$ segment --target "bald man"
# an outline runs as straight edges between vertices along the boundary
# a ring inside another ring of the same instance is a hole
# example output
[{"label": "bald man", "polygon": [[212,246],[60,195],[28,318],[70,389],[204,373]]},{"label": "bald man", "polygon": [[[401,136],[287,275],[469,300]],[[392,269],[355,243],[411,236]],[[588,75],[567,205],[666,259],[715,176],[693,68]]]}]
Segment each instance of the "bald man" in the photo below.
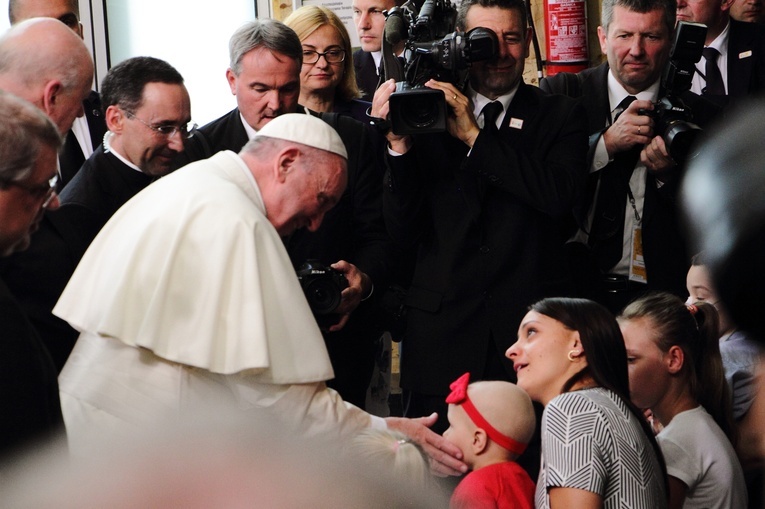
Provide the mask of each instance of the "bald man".
[{"label": "bald man", "polygon": [[75,119],[83,114],[82,102],[89,95],[94,69],[92,60],[82,39],[58,20],[49,18],[34,18],[12,26],[0,39],[0,89],[14,94],[34,104],[51,118],[62,135],[69,131]]},{"label": "bald man", "polygon": [[[98,92],[92,90],[83,102],[84,115],[77,118],[66,136],[64,145],[59,155],[59,179],[57,185],[57,191],[61,191],[71,180],[86,160],[100,144],[106,132],[106,124]],[[56,19],[68,27],[82,39],[83,35],[83,27],[79,17],[79,0],[9,0],[9,22],[13,25],[34,17],[48,17]]]}]

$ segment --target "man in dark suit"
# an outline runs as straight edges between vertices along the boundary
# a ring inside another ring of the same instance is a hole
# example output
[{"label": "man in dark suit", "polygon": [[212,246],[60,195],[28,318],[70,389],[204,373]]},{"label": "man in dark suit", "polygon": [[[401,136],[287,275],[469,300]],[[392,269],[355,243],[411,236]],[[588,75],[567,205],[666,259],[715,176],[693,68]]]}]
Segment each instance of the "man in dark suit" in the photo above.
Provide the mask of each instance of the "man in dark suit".
[{"label": "man in dark suit", "polygon": [[[84,115],[77,118],[67,134],[64,144],[59,156],[59,178],[57,190],[60,192],[71,180],[96,147],[100,144],[106,131],[106,126],[101,108],[100,95],[92,90],[89,95],[82,101]],[[67,26],[83,40],[83,28],[79,18],[79,9],[78,0],[9,0],[9,20],[12,25],[33,17],[47,17],[56,18]]]},{"label": "man in dark suit", "polygon": [[729,103],[735,103],[748,96],[763,93],[765,89],[765,26],[753,23],[747,23],[734,20],[730,18],[730,9],[734,0],[677,0],[677,21],[689,21],[705,24],[708,28],[703,56],[697,66],[698,71],[694,77],[692,91],[708,97],[723,106]]},{"label": "man in dark suit", "polygon": [[[354,19],[361,48],[353,53],[353,60],[357,83],[363,94],[361,99],[365,101],[371,101],[379,80],[379,70],[381,59],[381,51],[385,21],[384,11],[389,10],[397,5],[396,0],[353,0],[352,5]],[[393,48],[395,54],[399,55],[403,48],[403,41]]]},{"label": "man in dark suit", "polygon": [[[55,191],[56,159],[61,139],[56,127],[49,118],[32,105],[7,93],[0,93],[0,164],[0,257],[28,247],[31,235],[46,208],[52,210],[59,206]],[[56,432],[63,432],[63,422],[59,400],[56,369],[42,342],[0,276],[0,415],[0,455],[4,455]]]},{"label": "man in dark suit", "polygon": [[[402,343],[401,384],[405,391],[406,416],[425,415],[437,410],[440,420],[434,429],[441,432],[447,427],[445,398],[451,382],[467,371],[473,379],[515,380],[514,372],[504,353],[515,340],[521,319],[528,305],[545,296],[566,294],[570,289],[570,279],[564,259],[564,224],[585,181],[587,141],[584,109],[564,96],[549,96],[521,81],[531,35],[522,0],[464,0],[460,7],[456,25],[464,31],[480,26],[495,31],[499,40],[499,53],[495,59],[471,65],[468,91],[463,92],[450,83],[430,81],[425,86],[443,91],[450,111],[447,133],[400,136],[388,132],[389,168],[384,185],[384,216],[389,232],[406,248],[415,244],[418,249],[413,281],[406,297],[407,327]],[[374,117],[386,117],[395,85],[391,79],[379,88],[373,101]]]},{"label": "man in dark suit", "polygon": [[[339,203],[327,214],[318,230],[296,232],[284,240],[293,263],[297,268],[309,259],[317,259],[343,273],[350,287],[342,292],[342,300],[333,321],[339,322],[324,328],[324,337],[336,377],[327,384],[338,391],[344,399],[363,408],[374,362],[374,347],[383,330],[372,320],[376,310],[375,301],[386,287],[391,261],[390,242],[385,232],[381,214],[382,176],[378,171],[367,127],[350,117],[331,113],[317,115],[338,131],[348,151],[348,186]],[[259,129],[279,115],[299,111],[300,74],[303,48],[295,32],[278,21],[266,20],[247,23],[232,36],[230,66],[227,75],[231,90],[237,99],[237,108],[198,130],[181,159],[185,162],[206,158],[222,150],[239,151]]]},{"label": "man in dark suit", "polygon": [[106,106],[105,115],[109,129],[109,133],[60,196],[61,205],[58,210],[47,213],[33,237],[30,248],[11,257],[0,268],[4,279],[46,344],[58,369],[62,369],[79,334],[67,324],[50,313],[88,246],[118,208],[157,178],[169,172],[173,158],[184,150],[184,142],[189,132],[190,100],[181,75],[165,61],[149,57],[136,57],[124,61],[110,69],[102,83],[103,96]]},{"label": "man in dark suit", "polygon": [[[648,290],[662,290],[685,296],[685,276],[690,260],[677,224],[676,195],[682,169],[670,156],[661,133],[655,131],[655,123],[651,115],[641,114],[641,109],[652,110],[654,102],[665,94],[660,85],[661,73],[667,63],[675,21],[675,0],[607,0],[603,2],[602,23],[598,31],[602,51],[609,60],[596,68],[583,71],[577,76],[562,74],[546,78],[540,85],[543,90],[580,97],[588,116],[590,139],[590,183],[579,214],[580,230],[569,246],[581,293],[597,300],[617,313],[631,300]],[[715,108],[694,94],[685,92],[682,97],[701,125],[710,120]]]}]

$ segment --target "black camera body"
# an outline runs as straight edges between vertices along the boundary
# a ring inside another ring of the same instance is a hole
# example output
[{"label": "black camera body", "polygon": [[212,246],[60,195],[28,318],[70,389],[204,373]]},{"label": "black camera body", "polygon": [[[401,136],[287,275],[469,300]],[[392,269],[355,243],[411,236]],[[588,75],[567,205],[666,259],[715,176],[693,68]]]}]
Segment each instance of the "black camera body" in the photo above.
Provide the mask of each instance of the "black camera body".
[{"label": "black camera body", "polygon": [[[439,132],[446,130],[446,104],[443,91],[426,88],[423,84],[431,79],[452,83],[462,88],[467,75],[464,71],[474,62],[491,59],[498,54],[498,41],[495,33],[485,28],[478,27],[466,33],[453,31],[455,26],[456,10],[450,0],[426,0],[416,14],[416,5],[411,0],[399,7],[395,7],[386,13],[383,49],[384,63],[389,63],[394,69],[384,67],[385,74],[381,79],[396,78],[398,88],[391,96],[389,102],[391,127],[393,132],[400,135]],[[386,49],[406,39],[403,67],[398,59],[386,57]]]},{"label": "black camera body", "polygon": [[311,259],[302,264],[297,270],[297,276],[310,307],[320,327],[324,329],[338,322],[340,317],[335,312],[341,301],[341,292],[348,287],[348,282],[342,273],[330,267],[326,266],[317,260]]},{"label": "black camera body", "polygon": [[662,136],[670,156],[678,163],[686,162],[690,157],[696,140],[702,129],[693,122],[693,114],[679,96],[690,89],[696,64],[701,57],[707,30],[706,25],[681,21],[677,25],[668,63],[663,72],[662,85],[666,95],[656,102],[652,111],[642,109],[639,113],[651,116],[654,120],[654,132]]}]

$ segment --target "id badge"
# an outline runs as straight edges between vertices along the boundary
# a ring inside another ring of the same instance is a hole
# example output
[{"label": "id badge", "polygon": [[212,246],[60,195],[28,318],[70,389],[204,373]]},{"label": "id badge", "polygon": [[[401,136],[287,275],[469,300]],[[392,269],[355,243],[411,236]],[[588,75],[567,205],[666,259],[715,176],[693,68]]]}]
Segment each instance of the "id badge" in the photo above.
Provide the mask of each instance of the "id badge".
[{"label": "id badge", "polygon": [[639,225],[634,225],[632,232],[632,251],[630,261],[629,280],[645,284],[647,284],[647,274],[643,255],[642,232],[642,227]]}]

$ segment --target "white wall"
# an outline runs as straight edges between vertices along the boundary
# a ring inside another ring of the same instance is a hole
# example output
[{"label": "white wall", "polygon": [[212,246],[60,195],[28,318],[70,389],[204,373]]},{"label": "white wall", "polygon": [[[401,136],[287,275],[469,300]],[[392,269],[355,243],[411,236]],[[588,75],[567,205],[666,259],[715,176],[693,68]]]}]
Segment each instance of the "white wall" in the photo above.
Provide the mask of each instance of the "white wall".
[{"label": "white wall", "polygon": [[109,67],[133,56],[151,56],[165,60],[178,69],[184,77],[191,96],[192,116],[195,122],[202,125],[222,115],[236,105],[224,75],[228,66],[228,41],[232,33],[242,24],[255,18],[255,1],[248,0],[105,0],[105,14],[108,33]]}]

